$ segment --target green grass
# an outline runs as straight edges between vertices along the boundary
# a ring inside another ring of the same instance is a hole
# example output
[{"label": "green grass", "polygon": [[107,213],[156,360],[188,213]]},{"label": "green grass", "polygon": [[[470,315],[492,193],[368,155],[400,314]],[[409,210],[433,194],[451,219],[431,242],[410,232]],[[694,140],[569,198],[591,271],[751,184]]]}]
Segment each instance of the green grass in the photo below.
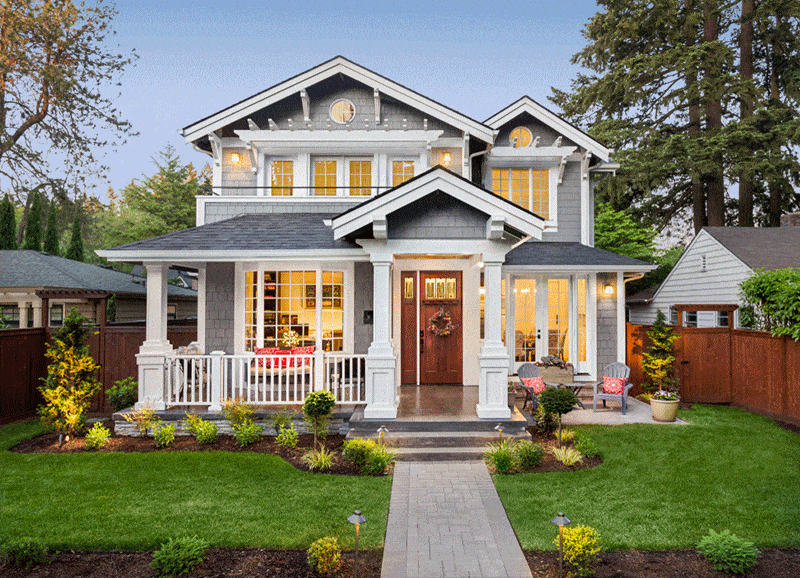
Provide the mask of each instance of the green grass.
[{"label": "green grass", "polygon": [[594,437],[603,451],[604,463],[595,469],[560,473],[495,476],[495,485],[524,549],[552,549],[557,530],[550,520],[561,510],[576,524],[590,525],[599,531],[603,547],[609,549],[665,549],[692,548],[709,529],[728,530],[760,547],[800,546],[800,435],[781,429],[768,419],[732,408],[695,405],[691,411],[681,411],[680,417],[690,422],[688,426],[635,425],[621,426],[583,426],[579,428]]},{"label": "green grass", "polygon": [[0,428],[0,537],[34,537],[54,548],[94,549],[151,549],[172,536],[197,534],[215,546],[281,548],[307,548],[313,540],[328,535],[337,537],[345,548],[354,548],[354,530],[346,518],[356,509],[361,509],[368,521],[361,527],[360,548],[380,548],[383,544],[392,479],[302,473],[279,458],[265,454],[214,452],[39,454],[14,454],[4,451],[21,440],[41,433],[42,427],[34,421]]}]

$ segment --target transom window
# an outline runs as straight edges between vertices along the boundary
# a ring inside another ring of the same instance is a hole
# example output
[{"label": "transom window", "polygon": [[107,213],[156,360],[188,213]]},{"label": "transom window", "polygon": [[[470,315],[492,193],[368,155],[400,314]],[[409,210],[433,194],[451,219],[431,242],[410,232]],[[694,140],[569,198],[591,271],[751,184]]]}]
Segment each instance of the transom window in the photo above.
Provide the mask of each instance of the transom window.
[{"label": "transom window", "polygon": [[355,115],[355,108],[352,102],[347,99],[339,99],[332,104],[330,108],[330,118],[335,122],[339,124],[345,124],[351,122]]},{"label": "transom window", "polygon": [[414,177],[414,160],[394,160],[392,163],[392,186],[395,187],[409,180]]},{"label": "transom window", "polygon": [[273,160],[270,166],[271,174],[270,182],[271,186],[270,192],[272,196],[291,196],[293,184],[293,161],[287,160]]},{"label": "transom window", "polygon": [[550,209],[549,171],[545,169],[511,169],[499,168],[492,170],[492,191],[497,194],[546,219],[550,219]]},{"label": "transom window", "polygon": [[522,127],[517,127],[511,131],[509,139],[513,147],[517,148],[528,147],[532,141],[532,135],[529,129]]},{"label": "transom window", "polygon": [[425,300],[453,300],[457,299],[456,279],[450,277],[446,278],[427,278],[425,281]]}]

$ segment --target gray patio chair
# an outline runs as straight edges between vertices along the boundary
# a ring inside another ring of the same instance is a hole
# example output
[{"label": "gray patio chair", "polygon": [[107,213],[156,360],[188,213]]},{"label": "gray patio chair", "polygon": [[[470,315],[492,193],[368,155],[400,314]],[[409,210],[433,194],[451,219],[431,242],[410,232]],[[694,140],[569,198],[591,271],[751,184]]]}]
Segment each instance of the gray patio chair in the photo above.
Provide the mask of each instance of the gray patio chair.
[{"label": "gray patio chair", "polygon": [[[597,412],[597,400],[603,401],[603,407],[606,407],[606,401],[619,401],[621,404],[621,409],[622,415],[625,415],[627,410],[627,403],[629,391],[634,384],[629,383],[625,384],[622,395],[615,394],[603,393],[602,389],[603,383],[603,379],[593,384],[593,411]],[[608,377],[629,379],[630,375],[630,368],[623,363],[619,362],[608,364],[603,370],[603,375]]]},{"label": "gray patio chair", "polygon": [[538,406],[538,396],[533,393],[533,388],[525,386],[522,380],[535,377],[540,377],[541,375],[540,367],[532,363],[525,363],[519,366],[517,374],[520,382],[520,386],[525,389],[526,395],[523,405],[523,409],[530,402],[532,406],[532,411],[536,410]]}]

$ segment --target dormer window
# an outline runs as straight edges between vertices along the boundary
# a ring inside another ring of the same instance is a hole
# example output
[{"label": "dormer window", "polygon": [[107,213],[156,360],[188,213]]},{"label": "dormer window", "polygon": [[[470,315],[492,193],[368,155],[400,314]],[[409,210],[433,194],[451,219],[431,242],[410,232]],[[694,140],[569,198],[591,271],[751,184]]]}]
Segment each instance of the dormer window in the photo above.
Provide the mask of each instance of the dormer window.
[{"label": "dormer window", "polygon": [[355,115],[355,108],[352,102],[347,99],[339,99],[332,104],[330,108],[330,118],[335,122],[339,124],[346,124],[352,121]]},{"label": "dormer window", "polygon": [[512,147],[519,148],[528,147],[532,141],[532,135],[529,129],[525,127],[517,127],[511,131],[509,139]]}]

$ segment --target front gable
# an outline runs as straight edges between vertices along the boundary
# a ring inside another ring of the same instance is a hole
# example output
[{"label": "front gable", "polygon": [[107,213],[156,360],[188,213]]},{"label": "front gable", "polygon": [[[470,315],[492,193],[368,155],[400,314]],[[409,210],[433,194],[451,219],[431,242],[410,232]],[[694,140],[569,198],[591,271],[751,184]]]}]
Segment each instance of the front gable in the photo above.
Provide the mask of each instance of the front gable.
[{"label": "front gable", "polygon": [[452,239],[485,239],[488,214],[452,196],[438,190],[428,195],[408,204],[387,215],[387,238],[392,239],[420,239],[429,238]]}]

